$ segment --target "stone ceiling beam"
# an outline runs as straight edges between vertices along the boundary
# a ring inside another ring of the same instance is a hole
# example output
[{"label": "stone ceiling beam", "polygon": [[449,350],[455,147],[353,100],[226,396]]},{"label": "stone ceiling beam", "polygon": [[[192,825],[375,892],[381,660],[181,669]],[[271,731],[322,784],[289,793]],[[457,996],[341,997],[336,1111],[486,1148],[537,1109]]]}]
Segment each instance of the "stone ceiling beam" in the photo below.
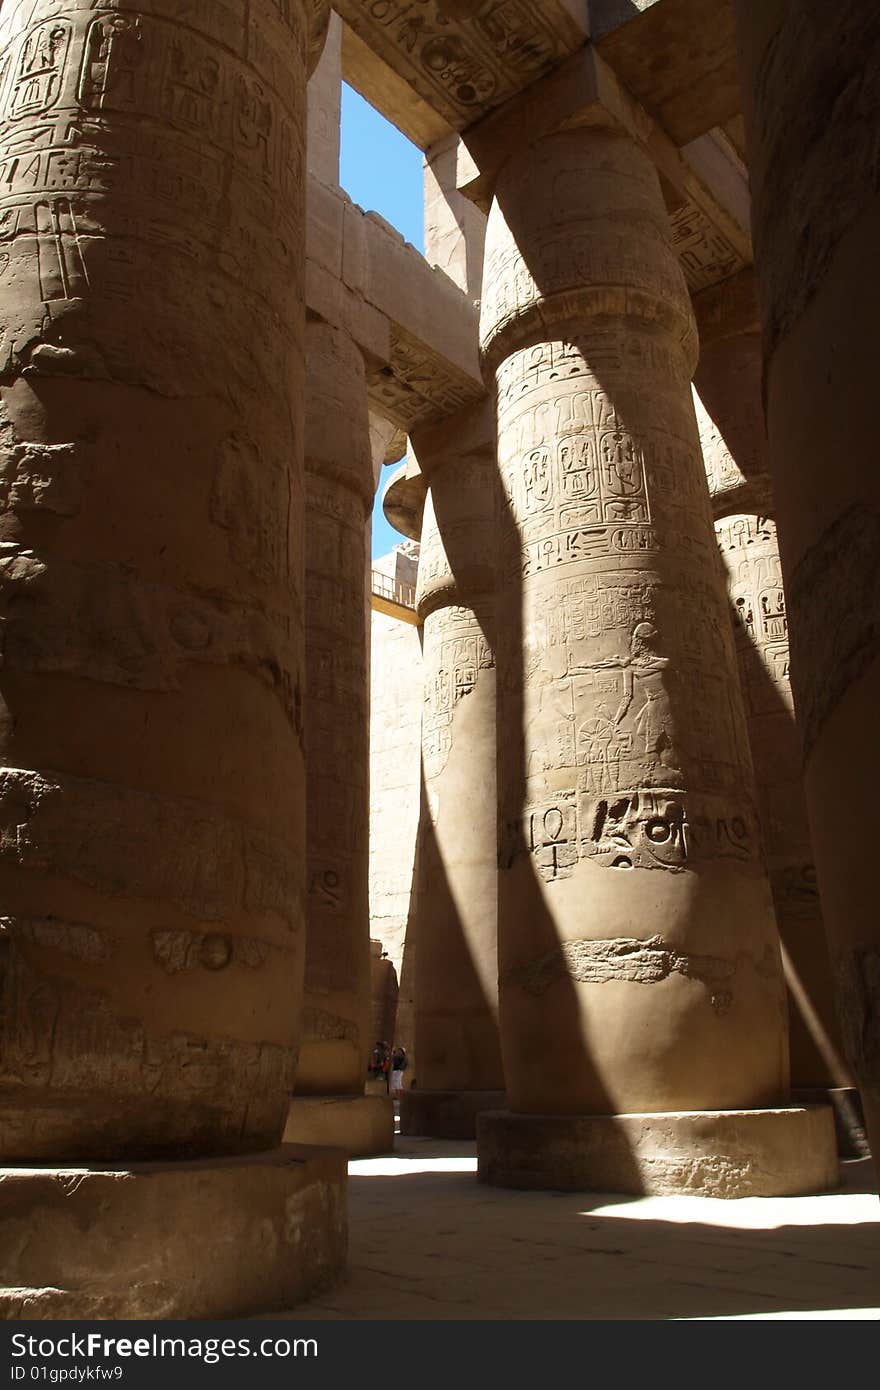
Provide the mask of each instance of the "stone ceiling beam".
[{"label": "stone ceiling beam", "polygon": [[677,146],[688,144],[714,127],[734,125],[741,111],[736,55],[733,0],[589,0],[505,0],[336,0],[344,22],[343,65],[345,79],[423,150],[455,131],[461,132],[512,98],[584,45],[588,37],[621,81]]},{"label": "stone ceiling beam", "polygon": [[678,146],[685,145],[716,126],[723,126],[740,114],[741,102],[736,59],[734,0],[624,0],[591,0],[591,22],[593,43],[617,76]]},{"label": "stone ceiling beam", "polygon": [[594,47],[588,45],[498,110],[491,112],[463,134],[467,155],[459,159],[459,189],[487,211],[496,179],[510,152],[556,130],[578,126],[612,125],[624,130],[642,145],[658,169],[672,224],[674,240],[691,293],[695,293],[736,273],[752,261],[746,169],[729,140],[718,130],[704,135],[681,150],[632,96]]},{"label": "stone ceiling beam", "polygon": [[348,332],[366,357],[370,408],[406,434],[419,424],[437,421],[486,395],[478,358],[477,308],[443,271],[433,267],[377,214],[363,211],[342,193],[313,179],[309,182],[306,291],[308,313]]},{"label": "stone ceiling beam", "polygon": [[349,29],[343,40],[343,77],[424,150],[453,130],[460,131],[534,81],[583,44],[588,33],[586,0],[504,0],[351,0],[337,0],[334,6]]}]

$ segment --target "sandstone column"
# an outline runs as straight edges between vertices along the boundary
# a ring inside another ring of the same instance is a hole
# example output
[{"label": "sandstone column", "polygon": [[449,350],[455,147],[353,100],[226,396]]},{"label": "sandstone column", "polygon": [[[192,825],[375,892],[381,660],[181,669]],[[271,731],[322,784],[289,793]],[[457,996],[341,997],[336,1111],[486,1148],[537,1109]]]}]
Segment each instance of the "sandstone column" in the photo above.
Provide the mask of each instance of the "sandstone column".
[{"label": "sandstone column", "polygon": [[373,472],[364,363],[360,352],[346,332],[318,322],[309,324],[306,336],[307,360],[305,462],[306,496],[306,693],[305,710],[307,789],[307,940],[302,1044],[285,1138],[290,1142],[337,1144],[354,1153],[383,1152],[393,1145],[393,1110],[389,1099],[363,1096],[371,1038],[369,897],[368,890],[369,741],[365,596],[368,524],[373,498]]},{"label": "sandstone column", "polygon": [[[425,695],[422,720],[422,814],[418,855],[416,1013],[417,1089],[404,1090],[401,1111],[402,1133],[474,1138],[476,1113],[504,1105],[504,1085],[498,1031],[497,908],[496,709],[494,634],[494,431],[489,424],[489,448],[469,457],[441,456],[431,473],[422,529],[416,606],[423,624]],[[426,470],[426,450],[418,449],[421,467]]]},{"label": "sandstone column", "polygon": [[[304,793],[301,712],[302,668],[303,147],[306,71],[316,55],[327,8],[300,0],[216,0],[188,5],[185,25],[176,0],[94,5],[90,0],[8,0],[0,18],[2,185],[0,220],[0,393],[3,652],[0,796],[0,879],[4,900],[0,1121],[2,1156],[29,1164],[201,1157],[208,1186],[216,1157],[272,1148],[282,1133],[298,1040],[304,943]],[[248,1309],[251,1255],[260,1263],[261,1300],[279,1298],[283,1251],[241,1253],[240,1300],[229,1306],[227,1244],[214,1256],[212,1227],[200,1247],[201,1275],[185,1294],[146,1248],[134,1277],[60,1236],[55,1265],[40,1267],[35,1243],[18,1242],[13,1283],[57,1286],[48,1306],[71,1316],[184,1308],[183,1317]],[[231,1222],[278,1187],[249,1161],[223,1169]],[[85,1176],[66,1212],[101,1238],[100,1178]],[[44,1168],[18,1194],[18,1211],[52,1222],[51,1174]],[[168,1220],[188,1180],[175,1162],[160,1169]],[[148,1217],[131,1182],[132,1223]],[[274,1236],[285,1202],[264,1223]],[[191,1212],[178,1229],[193,1241]]]},{"label": "sandstone column", "polygon": [[880,282],[875,267],[880,215],[880,166],[877,159],[877,128],[880,117],[880,18],[874,6],[843,0],[828,11],[771,0],[760,6],[738,3],[739,34],[753,197],[753,225],[763,330],[765,411],[791,644],[791,678],[803,750],[805,788],[826,930],[829,937],[844,1043],[861,1088],[872,1147],[880,1151],[880,930],[876,908],[876,872],[870,837],[880,768],[880,746],[873,730],[880,688],[880,482],[876,468],[876,327],[880,313]]},{"label": "sandstone column", "polygon": [[788,990],[792,1085],[799,1089],[848,1087],[852,1082],[842,1058],[834,1013],[832,981],[808,826],[790,680],[786,605],[769,482],[766,474],[756,473],[747,481],[696,391],[694,400],[714,514],[716,535],[725,572],[750,744],[754,764],[765,859],[772,889]]},{"label": "sandstone column", "polygon": [[697,347],[689,298],[674,254],[656,172],[634,142],[608,129],[586,128],[553,135],[512,156],[501,171],[489,220],[481,329],[486,368],[496,376],[499,469],[506,498],[499,622],[499,951],[502,1047],[511,1112],[479,1119],[480,1169],[483,1180],[519,1186],[699,1191],[730,1195],[808,1190],[835,1180],[833,1133],[828,1110],[789,1110],[785,998],[770,891],[762,864],[751,768],[726,603],[690,390]]}]

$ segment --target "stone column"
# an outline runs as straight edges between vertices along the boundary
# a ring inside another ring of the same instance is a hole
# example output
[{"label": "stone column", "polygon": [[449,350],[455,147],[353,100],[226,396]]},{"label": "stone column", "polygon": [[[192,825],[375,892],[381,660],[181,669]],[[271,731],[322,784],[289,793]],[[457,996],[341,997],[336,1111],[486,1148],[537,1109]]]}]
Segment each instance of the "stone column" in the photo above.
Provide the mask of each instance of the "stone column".
[{"label": "stone column", "polygon": [[[496,706],[494,634],[494,448],[477,456],[441,458],[431,477],[422,530],[416,607],[422,620],[425,693],[422,722],[422,811],[419,843],[415,1037],[418,1057],[417,1088],[404,1091],[401,1110],[401,1132],[453,1138],[474,1138],[477,1112],[502,1107],[505,1101],[498,1026],[497,911]],[[427,458],[418,450],[424,472]]]},{"label": "stone column", "polygon": [[370,938],[368,873],[369,729],[365,603],[368,522],[373,500],[373,469],[364,363],[360,351],[344,331],[316,321],[307,327],[305,471],[307,510],[305,636],[306,641],[307,935],[303,1037],[285,1138],[290,1142],[338,1145],[356,1154],[388,1151],[393,1145],[393,1110],[389,1099],[363,1095],[371,1038]]},{"label": "stone column", "polygon": [[702,371],[698,371],[694,400],[715,518],[715,529],[726,578],[749,740],[754,763],[765,858],[771,883],[788,990],[792,1085],[798,1089],[850,1087],[852,1081],[842,1057],[834,1011],[832,981],[808,826],[790,680],[786,607],[769,478],[757,471],[747,481],[701,399]]},{"label": "stone column", "polygon": [[788,1110],[788,1055],[784,988],[770,890],[762,863],[753,781],[726,602],[690,390],[697,345],[690,303],[673,249],[657,175],[644,153],[625,136],[596,127],[555,134],[512,156],[501,170],[489,219],[481,330],[485,364],[496,384],[499,468],[505,496],[499,630],[499,951],[502,1047],[512,1113],[479,1119],[480,1176],[499,1184],[635,1191],[697,1190],[718,1195],[805,1191],[837,1179],[830,1111]]},{"label": "stone column", "polygon": [[[52,1316],[219,1316],[291,1297],[291,1264],[281,1249],[235,1248],[241,1276],[230,1301],[228,1240],[214,1248],[215,1223],[196,1242],[185,1159],[199,1157],[206,1187],[214,1183],[217,1157],[274,1148],[281,1136],[298,1044],[304,944],[304,791],[302,737],[302,488],[304,141],[306,79],[327,9],[298,0],[190,4],[184,26],[176,0],[96,7],[90,0],[8,0],[0,18],[2,189],[0,196],[0,469],[0,586],[4,631],[0,736],[0,879],[3,893],[0,1153],[27,1164],[103,1163],[126,1175],[134,1231],[158,1200],[181,1241],[199,1249],[200,1273],[194,1283],[145,1235],[134,1275],[100,1213],[116,1222],[100,1171],[88,1172],[65,1203],[64,1223],[80,1220],[83,1241],[14,1241],[3,1271]],[[291,1179],[264,1157],[223,1167],[223,1197],[234,1223],[259,1213],[276,1247]],[[48,1168],[17,1179],[17,1217],[53,1230],[53,1176]],[[330,1228],[309,1227],[303,1208],[301,1273],[327,1246]],[[148,1196],[136,1160],[162,1160]]]},{"label": "stone column", "polygon": [[845,1047],[861,1088],[872,1148],[880,1151],[880,939],[871,835],[880,770],[880,748],[874,730],[880,683],[880,479],[872,461],[876,451],[876,327],[880,313],[880,283],[875,268],[880,215],[880,166],[877,159],[877,129],[880,112],[880,19],[874,6],[845,0],[826,11],[769,0],[761,6],[738,3],[737,14],[753,200],[753,225],[763,330],[765,413],[791,644],[791,679],[802,745],[807,806]]}]

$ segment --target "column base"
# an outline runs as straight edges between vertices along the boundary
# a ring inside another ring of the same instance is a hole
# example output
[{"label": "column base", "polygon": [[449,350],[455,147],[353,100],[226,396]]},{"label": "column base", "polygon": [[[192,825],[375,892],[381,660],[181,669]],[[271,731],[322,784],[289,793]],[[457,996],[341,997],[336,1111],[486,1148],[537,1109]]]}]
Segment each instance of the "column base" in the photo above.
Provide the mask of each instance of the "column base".
[{"label": "column base", "polygon": [[421,1090],[416,1088],[400,1091],[400,1133],[407,1136],[422,1136],[449,1139],[476,1139],[476,1116],[482,1112],[500,1110],[507,1104],[505,1091],[472,1091],[468,1090],[446,1091]]},{"label": "column base", "polygon": [[284,1136],[285,1143],[328,1145],[344,1149],[348,1157],[363,1157],[392,1152],[394,1142],[394,1112],[391,1096],[382,1095],[360,1095],[294,1096],[291,1100]]},{"label": "column base", "polygon": [[0,1318],[7,1320],[188,1319],[231,1318],[288,1309],[334,1283],[344,1268],[347,1248],[346,1163],[341,1151],[287,1146],[251,1155],[183,1162],[130,1164],[113,1166],[9,1167],[0,1169]]},{"label": "column base", "polygon": [[686,1194],[725,1198],[820,1193],[838,1185],[838,1164],[832,1113],[828,1107],[815,1107],[705,1112],[669,1112],[607,1116],[547,1116],[494,1112],[478,1117],[478,1180],[491,1185],[523,1189],[606,1192],[641,1195]]},{"label": "column base", "polygon": [[856,1087],[794,1087],[791,1093],[792,1102],[798,1105],[829,1105],[833,1112],[839,1156],[843,1159],[857,1159],[871,1156],[860,1093]]}]

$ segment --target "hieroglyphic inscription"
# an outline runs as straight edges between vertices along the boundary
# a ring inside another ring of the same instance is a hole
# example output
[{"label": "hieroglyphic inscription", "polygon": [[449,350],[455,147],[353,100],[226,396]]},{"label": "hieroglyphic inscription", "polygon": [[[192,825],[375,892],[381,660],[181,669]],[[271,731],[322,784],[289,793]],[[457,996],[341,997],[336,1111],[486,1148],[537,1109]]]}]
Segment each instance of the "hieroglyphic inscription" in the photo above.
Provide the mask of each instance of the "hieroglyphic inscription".
[{"label": "hieroglyphic inscription", "polygon": [[789,645],[785,594],[774,521],[764,516],[742,514],[716,522],[716,534],[728,581],[729,601],[758,788],[764,846],[778,911],[785,916],[817,916],[819,906],[804,796],[790,676]]},{"label": "hieroglyphic inscription", "polygon": [[728,577],[728,588],[742,682],[749,712],[755,715],[781,707],[793,716],[793,705],[789,677],[789,648],[785,596],[774,522],[768,517],[738,514],[716,523],[716,534]]},{"label": "hieroglyphic inscription", "polygon": [[422,746],[425,777],[429,781],[439,775],[445,765],[452,745],[454,713],[457,707],[476,687],[480,672],[494,667],[494,656],[486,636],[485,622],[472,610],[455,604],[432,613],[425,621],[424,650],[425,685],[422,724]]},{"label": "hieroglyphic inscription", "polygon": [[745,266],[746,261],[711,222],[704,212],[694,204],[688,203],[671,215],[673,243],[690,290],[695,292],[721,282]]},{"label": "hieroglyphic inscription", "polygon": [[614,394],[600,335],[589,356],[569,343],[544,344],[513,355],[498,370],[499,463],[505,499],[502,538],[506,576],[525,590],[521,655],[502,671],[502,695],[521,700],[526,784],[523,837],[545,882],[570,874],[582,856],[619,868],[682,868],[691,856],[749,858],[758,853],[754,812],[746,792],[748,756],[742,716],[729,695],[734,655],[711,545],[708,497],[696,437],[647,424],[631,389]]},{"label": "hieroglyphic inscription", "polygon": [[443,419],[484,396],[484,389],[481,383],[468,376],[450,362],[398,326],[393,329],[390,366],[375,369],[368,378],[368,389],[371,408],[407,433],[419,426]]},{"label": "hieroglyphic inscription", "polygon": [[[246,265],[250,292],[270,299],[280,266],[290,267],[290,246],[298,235],[298,207],[304,184],[301,115],[263,77],[211,39],[160,15],[113,8],[108,4],[40,19],[12,38],[0,56],[0,281],[17,296],[21,318],[4,325],[0,339],[0,371],[23,361],[49,322],[98,290],[102,301],[134,299],[139,273],[147,274],[151,256],[173,249],[191,261],[203,262],[208,248],[228,264]],[[198,311],[219,316],[225,311],[216,300]],[[188,289],[174,285],[174,296],[193,296],[192,273]],[[274,356],[267,346],[264,366],[271,376]],[[239,194],[230,205],[230,175]],[[0,26],[0,43],[12,26]]]},{"label": "hieroglyphic inscription", "polygon": [[337,7],[343,18],[366,43],[384,58],[458,130],[524,87],[583,42],[583,33],[557,0],[537,6],[526,0],[494,0],[472,6],[449,0],[341,0]]}]

